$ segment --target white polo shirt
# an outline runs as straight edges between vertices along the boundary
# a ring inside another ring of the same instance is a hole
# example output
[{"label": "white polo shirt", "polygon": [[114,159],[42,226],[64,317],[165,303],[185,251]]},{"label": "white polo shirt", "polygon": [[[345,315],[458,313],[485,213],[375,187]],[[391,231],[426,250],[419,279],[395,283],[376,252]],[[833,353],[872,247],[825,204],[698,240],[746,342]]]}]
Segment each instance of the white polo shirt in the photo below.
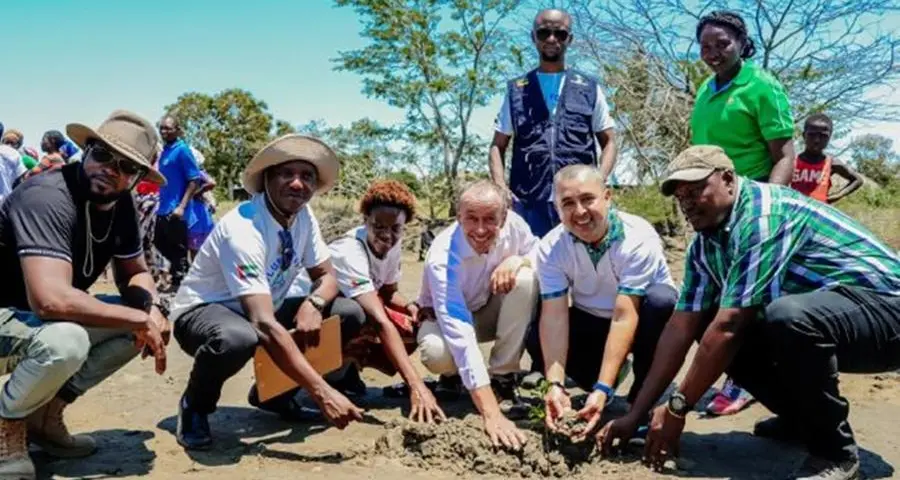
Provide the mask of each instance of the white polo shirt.
[{"label": "white polo shirt", "polygon": [[308,205],[298,212],[289,228],[293,251],[290,265],[282,269],[282,242],[280,234],[284,229],[272,216],[265,203],[264,195],[257,194],[228,213],[219,221],[199,251],[173,302],[171,317],[173,320],[190,308],[203,303],[220,303],[236,312],[244,314],[239,297],[253,294],[267,294],[272,297],[274,309],[278,309],[286,297],[290,286],[301,270],[314,267],[329,259],[329,250],[322,237],[317,221]]},{"label": "white polo shirt", "polygon": [[332,263],[336,270],[338,285],[342,295],[348,298],[354,298],[363,294],[379,290],[385,285],[395,284],[399,282],[401,275],[401,242],[399,242],[381,259],[377,258],[370,249],[366,240],[367,232],[366,226],[359,226],[349,231],[343,236],[329,244]]},{"label": "white polo shirt", "polygon": [[611,209],[610,214],[611,227],[600,249],[606,251],[594,262],[586,244],[576,239],[561,223],[541,240],[537,255],[537,266],[539,275],[542,299],[554,298],[571,293],[573,306],[602,318],[611,318],[617,295],[621,294],[642,296],[651,285],[662,284],[674,286],[663,251],[661,239],[649,222],[637,216]]},{"label": "white polo shirt", "polygon": [[477,341],[471,312],[479,310],[487,304],[490,298],[490,279],[493,272],[502,262],[511,256],[518,255],[533,259],[538,240],[523,219],[513,212],[509,211],[504,225],[501,229],[495,244],[489,253],[481,255],[476,253],[469,244],[460,225],[456,221],[435,238],[426,257],[421,290],[418,302],[421,307],[433,307],[442,334],[448,345],[464,385],[470,390],[489,384],[490,380]]}]

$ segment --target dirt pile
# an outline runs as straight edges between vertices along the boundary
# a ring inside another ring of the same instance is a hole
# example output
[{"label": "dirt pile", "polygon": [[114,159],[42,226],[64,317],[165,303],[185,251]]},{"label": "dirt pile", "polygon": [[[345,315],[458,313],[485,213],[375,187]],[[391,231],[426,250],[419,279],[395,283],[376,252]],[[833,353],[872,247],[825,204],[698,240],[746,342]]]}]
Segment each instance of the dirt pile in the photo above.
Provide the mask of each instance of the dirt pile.
[{"label": "dirt pile", "polygon": [[573,443],[565,436],[557,434],[543,436],[535,431],[524,429],[528,441],[521,451],[493,447],[482,429],[481,419],[473,414],[462,419],[451,419],[440,425],[426,425],[403,421],[388,427],[388,431],[376,442],[376,448],[370,454],[397,459],[407,466],[423,469],[435,469],[461,474],[475,473],[527,478],[548,477],[569,477],[580,472],[584,466],[599,460],[595,454],[593,442]]}]

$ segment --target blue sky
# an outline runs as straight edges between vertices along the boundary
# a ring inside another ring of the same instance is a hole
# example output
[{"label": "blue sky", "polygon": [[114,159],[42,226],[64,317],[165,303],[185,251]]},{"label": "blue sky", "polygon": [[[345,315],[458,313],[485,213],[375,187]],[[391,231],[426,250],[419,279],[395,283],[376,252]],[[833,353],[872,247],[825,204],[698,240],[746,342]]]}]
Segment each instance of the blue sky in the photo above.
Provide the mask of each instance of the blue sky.
[{"label": "blue sky", "polygon": [[[333,70],[331,60],[339,51],[363,46],[354,10],[334,7],[332,0],[255,0],[244,2],[225,2],[210,0],[167,0],[145,1],[100,0],[32,0],[9,2],[3,6],[4,24],[0,36],[6,73],[3,78],[0,119],[7,127],[23,130],[27,144],[36,146],[44,130],[63,129],[66,123],[74,121],[96,126],[115,108],[128,108],[154,121],[162,115],[163,107],[188,90],[212,93],[231,87],[245,88],[267,103],[275,117],[299,124],[319,118],[335,126],[367,116],[389,124],[402,118],[402,112],[361,94],[359,76]],[[489,134],[499,101],[499,91],[492,104],[474,115],[473,129]],[[900,150],[900,122],[871,126],[859,131],[874,131],[894,137]]]}]

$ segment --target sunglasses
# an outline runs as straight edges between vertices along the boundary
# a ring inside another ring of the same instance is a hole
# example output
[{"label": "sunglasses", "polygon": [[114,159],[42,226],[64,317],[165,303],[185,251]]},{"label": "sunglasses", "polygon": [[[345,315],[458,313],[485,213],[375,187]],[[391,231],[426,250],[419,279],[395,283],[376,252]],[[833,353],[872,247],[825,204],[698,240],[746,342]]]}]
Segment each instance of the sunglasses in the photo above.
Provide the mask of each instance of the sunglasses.
[{"label": "sunglasses", "polygon": [[280,253],[281,257],[281,270],[284,271],[290,268],[294,258],[293,239],[289,230],[282,230],[278,232],[281,245],[281,249]]},{"label": "sunglasses", "polygon": [[90,149],[90,157],[97,162],[101,164],[105,164],[114,163],[115,168],[124,175],[132,176],[145,173],[146,169],[139,166],[130,160],[114,154],[102,146],[96,145],[92,145]]},{"label": "sunglasses", "polygon": [[535,35],[538,40],[543,42],[548,40],[551,36],[555,37],[558,41],[563,42],[567,41],[571,33],[568,30],[562,29],[538,28],[540,29],[535,30]]}]

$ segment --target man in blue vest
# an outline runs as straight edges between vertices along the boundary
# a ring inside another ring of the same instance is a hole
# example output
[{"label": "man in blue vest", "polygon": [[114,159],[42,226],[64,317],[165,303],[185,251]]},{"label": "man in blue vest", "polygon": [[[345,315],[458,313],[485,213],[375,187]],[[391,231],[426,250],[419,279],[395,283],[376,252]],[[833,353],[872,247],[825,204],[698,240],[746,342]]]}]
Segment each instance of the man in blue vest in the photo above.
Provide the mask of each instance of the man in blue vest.
[{"label": "man in blue vest", "polygon": [[[542,237],[559,223],[559,217],[553,205],[552,184],[554,174],[567,165],[580,164],[598,165],[597,144],[601,149],[599,167],[605,179],[612,172],[616,155],[614,126],[605,97],[596,78],[565,67],[565,51],[572,41],[571,18],[564,10],[542,10],[535,19],[531,37],[541,58],[538,68],[508,82],[503,104],[497,117],[489,158],[492,181],[511,191],[514,211],[524,218],[536,236]],[[514,138],[508,188],[504,176],[504,158],[510,140]]]}]

